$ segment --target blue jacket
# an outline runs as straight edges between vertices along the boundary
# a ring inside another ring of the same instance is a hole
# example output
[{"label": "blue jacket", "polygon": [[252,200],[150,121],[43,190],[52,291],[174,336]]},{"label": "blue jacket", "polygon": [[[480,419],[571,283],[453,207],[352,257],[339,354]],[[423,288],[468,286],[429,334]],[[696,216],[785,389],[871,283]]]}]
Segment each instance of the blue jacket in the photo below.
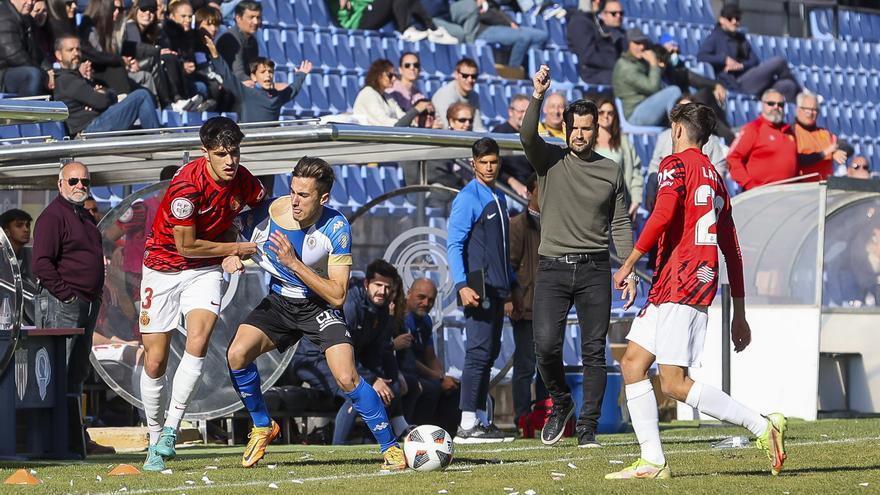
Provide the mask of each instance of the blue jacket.
[{"label": "blue jacket", "polygon": [[[716,25],[714,29],[701,45],[697,57],[699,61],[711,64],[715,72],[717,80],[728,89],[737,90],[741,87],[736,79],[747,71],[760,64],[760,60],[743,33],[737,32],[727,32],[721,29],[720,25]],[[724,72],[725,61],[728,56],[743,64],[743,70],[738,72]]]},{"label": "blue jacket", "polygon": [[494,297],[507,298],[516,283],[515,271],[509,261],[509,218],[505,197],[500,192],[481,183],[477,179],[473,179],[460,191],[454,200],[448,222],[447,256],[456,292],[466,285],[468,272],[484,269],[487,294]]}]

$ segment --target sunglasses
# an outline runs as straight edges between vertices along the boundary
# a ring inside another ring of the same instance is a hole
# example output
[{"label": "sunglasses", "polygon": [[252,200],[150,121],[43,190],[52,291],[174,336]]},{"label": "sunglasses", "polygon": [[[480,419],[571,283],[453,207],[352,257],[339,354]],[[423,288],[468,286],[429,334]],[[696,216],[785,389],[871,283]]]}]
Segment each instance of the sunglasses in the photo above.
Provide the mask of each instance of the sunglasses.
[{"label": "sunglasses", "polygon": [[153,7],[139,7],[139,11],[143,13],[151,13],[156,14],[157,10],[157,8]]},{"label": "sunglasses", "polygon": [[386,75],[389,79],[393,80],[398,78],[398,76],[396,73],[392,72],[387,72]]},{"label": "sunglasses", "polygon": [[90,187],[91,180],[88,178],[80,178],[72,177],[67,179],[66,178],[66,183],[71,187],[73,187],[80,183],[86,188]]},{"label": "sunglasses", "polygon": [[731,22],[739,22],[741,21],[741,17],[736,16],[734,17],[726,18]]},{"label": "sunglasses", "polygon": [[624,11],[622,10],[618,11],[605,11],[605,14],[616,17],[621,16],[621,18],[624,14]]},{"label": "sunglasses", "polygon": [[65,1],[64,4],[67,7],[77,4],[75,0],[68,0],[70,1]]},{"label": "sunglasses", "polygon": [[785,102],[775,101],[764,101],[763,103],[768,106],[771,107],[784,108],[785,104]]},{"label": "sunglasses", "polygon": [[420,69],[421,67],[420,63],[416,62],[417,63],[406,63],[402,64],[402,67],[406,69]]},{"label": "sunglasses", "polygon": [[114,5],[114,11],[119,12],[123,12],[124,10],[124,6],[118,5]]},{"label": "sunglasses", "polygon": [[476,80],[479,74],[477,73],[466,73],[459,71],[458,72],[462,78]]},{"label": "sunglasses", "polygon": [[455,118],[453,120],[459,123],[473,123],[474,119],[472,118]]},{"label": "sunglasses", "polygon": [[854,165],[850,165],[850,168],[854,170],[863,170],[868,171],[870,170],[869,165],[865,164],[866,165],[856,164],[852,164]]}]

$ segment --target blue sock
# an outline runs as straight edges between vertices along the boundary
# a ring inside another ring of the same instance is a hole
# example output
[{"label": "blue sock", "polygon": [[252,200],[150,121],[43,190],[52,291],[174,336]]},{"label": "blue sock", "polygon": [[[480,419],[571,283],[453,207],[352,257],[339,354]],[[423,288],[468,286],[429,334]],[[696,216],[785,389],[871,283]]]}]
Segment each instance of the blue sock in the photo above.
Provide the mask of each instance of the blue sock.
[{"label": "blue sock", "polygon": [[271,425],[271,420],[262,393],[260,376],[256,365],[253,363],[240,370],[229,370],[232,383],[242,402],[251,415],[255,427],[267,427]]},{"label": "blue sock", "polygon": [[388,448],[398,445],[395,438],[383,403],[375,390],[371,387],[361,378],[353,391],[345,393],[350,398],[355,409],[365,422],[380,445],[380,451],[385,452]]}]

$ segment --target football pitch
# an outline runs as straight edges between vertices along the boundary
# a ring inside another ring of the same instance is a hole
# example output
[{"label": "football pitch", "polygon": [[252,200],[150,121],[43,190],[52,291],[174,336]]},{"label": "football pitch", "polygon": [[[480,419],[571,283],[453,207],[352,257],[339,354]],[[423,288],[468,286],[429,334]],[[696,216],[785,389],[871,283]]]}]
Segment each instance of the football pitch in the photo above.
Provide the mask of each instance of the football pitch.
[{"label": "football pitch", "polygon": [[294,493],[354,495],[368,493],[476,494],[615,493],[760,493],[789,494],[812,493],[880,493],[880,418],[805,422],[790,419],[787,437],[788,462],[779,477],[769,475],[769,460],[756,448],[716,450],[710,444],[726,436],[745,434],[741,428],[676,423],[664,426],[662,435],[673,478],[668,480],[605,481],[603,475],[633,462],[639,449],[632,434],[605,435],[598,438],[606,446],[601,449],[577,449],[574,439],[566,438],[554,447],[545,447],[537,440],[520,440],[510,443],[456,447],[453,463],[446,471],[425,473],[412,471],[381,473],[378,468],[382,458],[372,446],[325,446],[271,445],[266,458],[254,469],[240,468],[241,447],[195,447],[178,449],[178,458],[168,463],[170,474],[147,473],[131,476],[109,476],[109,471],[121,462],[141,467],[143,453],[93,457],[84,462],[60,462],[0,463],[0,475],[4,480],[16,468],[31,468],[42,482],[39,486],[0,485],[0,493],[175,494],[253,494]]}]

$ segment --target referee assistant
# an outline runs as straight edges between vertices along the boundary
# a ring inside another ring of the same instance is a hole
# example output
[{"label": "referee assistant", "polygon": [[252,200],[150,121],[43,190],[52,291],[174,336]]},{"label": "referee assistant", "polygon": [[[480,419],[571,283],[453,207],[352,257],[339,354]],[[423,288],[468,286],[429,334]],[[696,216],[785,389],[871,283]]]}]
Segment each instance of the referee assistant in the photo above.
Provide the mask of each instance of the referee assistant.
[{"label": "referee assistant", "polygon": [[[520,133],[526,156],[537,173],[540,192],[541,238],[533,304],[534,337],[539,371],[553,400],[553,407],[542,433],[542,443],[552,445],[561,438],[565,424],[574,412],[570,391],[566,385],[562,355],[564,331],[569,310],[575,304],[581,331],[584,399],[577,427],[578,447],[599,447],[595,435],[606,384],[605,343],[609,324],[611,301],[611,280],[609,254],[609,228],[619,257],[627,257],[633,248],[632,229],[625,202],[626,190],[621,167],[615,162],[593,152],[597,131],[597,106],[590,100],[578,100],[569,105],[563,116],[567,147],[563,148],[546,143],[537,133],[539,115],[544,95],[550,86],[550,70],[543,64],[534,77],[534,92],[524,118]],[[631,278],[623,293],[631,302],[635,296],[636,281]]]}]

